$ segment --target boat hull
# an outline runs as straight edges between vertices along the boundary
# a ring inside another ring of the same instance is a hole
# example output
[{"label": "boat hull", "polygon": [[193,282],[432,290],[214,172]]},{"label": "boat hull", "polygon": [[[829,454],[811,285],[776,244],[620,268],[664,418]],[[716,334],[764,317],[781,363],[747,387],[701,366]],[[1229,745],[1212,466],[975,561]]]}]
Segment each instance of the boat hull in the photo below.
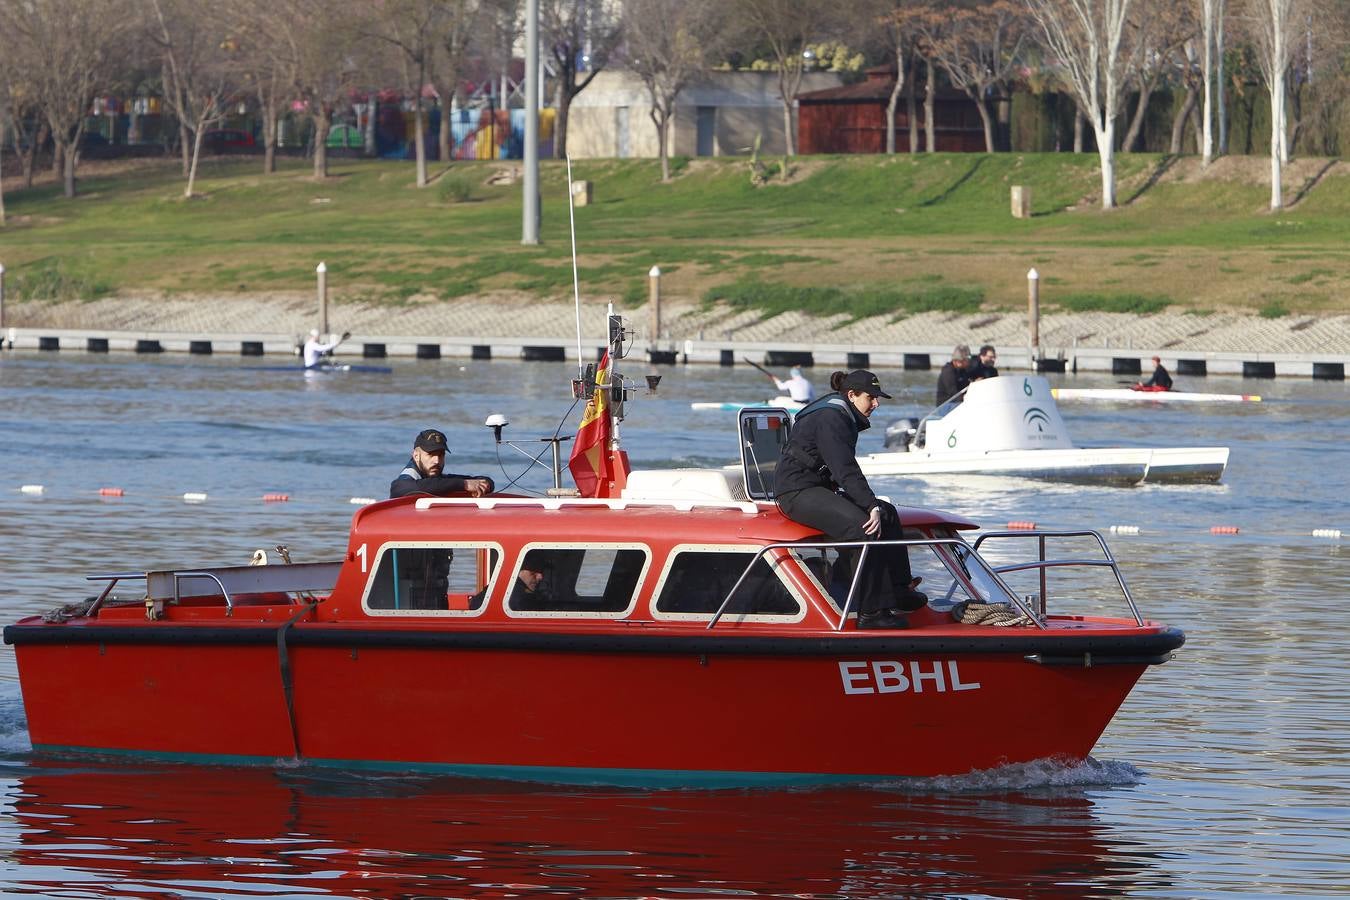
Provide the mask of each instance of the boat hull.
[{"label": "boat hull", "polygon": [[1079,483],[1130,484],[1166,482],[1183,483],[1219,482],[1226,467],[1229,451],[1227,447],[1208,448],[1114,449],[1075,448],[1071,449],[984,451],[929,453],[921,449],[904,452],[885,452],[859,457],[858,462],[865,475],[914,477],[965,474],[1032,478]]},{"label": "boat hull", "polygon": [[[33,746],[40,751],[127,754],[202,762],[265,763],[296,757],[312,764],[450,772],[566,782],[625,784],[719,784],[806,783],[957,774],[1043,758],[1083,759],[1145,668],[1181,643],[1179,631],[1156,629],[1093,637],[994,634],[988,638],[656,638],[523,633],[490,635],[425,631],[356,630],[317,623],[295,626],[281,655],[274,628],[158,627],[151,643],[128,628],[56,626],[68,635],[39,638],[12,625]],[[284,681],[293,684],[288,707]]]}]

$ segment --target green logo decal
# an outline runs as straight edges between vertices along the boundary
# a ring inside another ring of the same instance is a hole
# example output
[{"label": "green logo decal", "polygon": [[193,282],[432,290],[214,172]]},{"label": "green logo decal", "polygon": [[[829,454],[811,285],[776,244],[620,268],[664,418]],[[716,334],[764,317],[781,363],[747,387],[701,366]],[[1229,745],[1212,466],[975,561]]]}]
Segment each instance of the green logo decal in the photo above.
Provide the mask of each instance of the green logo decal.
[{"label": "green logo decal", "polygon": [[1030,407],[1024,414],[1024,421],[1029,427],[1034,425],[1037,431],[1043,433],[1045,429],[1050,423],[1048,416],[1042,409],[1035,407]]}]

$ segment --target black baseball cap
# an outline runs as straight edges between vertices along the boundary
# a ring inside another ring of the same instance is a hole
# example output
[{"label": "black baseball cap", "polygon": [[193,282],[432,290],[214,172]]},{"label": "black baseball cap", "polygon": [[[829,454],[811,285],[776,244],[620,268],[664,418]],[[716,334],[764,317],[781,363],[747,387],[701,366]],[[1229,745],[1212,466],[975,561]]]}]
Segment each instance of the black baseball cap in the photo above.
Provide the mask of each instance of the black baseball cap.
[{"label": "black baseball cap", "polygon": [[882,390],[878,378],[874,373],[864,370],[855,370],[848,373],[843,380],[842,388],[846,391],[850,390],[867,393],[875,397],[877,396],[887,399],[892,399],[891,395]]},{"label": "black baseball cap", "polygon": [[445,435],[440,431],[433,429],[428,429],[418,433],[413,446],[426,452],[445,452],[448,448]]}]

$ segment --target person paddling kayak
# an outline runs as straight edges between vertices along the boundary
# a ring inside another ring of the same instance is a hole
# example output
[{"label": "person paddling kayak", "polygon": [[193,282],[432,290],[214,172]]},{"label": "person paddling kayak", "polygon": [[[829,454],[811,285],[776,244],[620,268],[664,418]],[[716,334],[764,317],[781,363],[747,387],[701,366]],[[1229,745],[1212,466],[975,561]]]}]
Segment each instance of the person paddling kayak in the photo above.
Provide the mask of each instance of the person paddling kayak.
[{"label": "person paddling kayak", "polygon": [[334,349],[350,336],[350,332],[345,332],[338,338],[330,342],[322,342],[319,329],[311,329],[308,338],[304,344],[302,350],[305,369],[312,369],[321,365],[324,358],[330,355]]},{"label": "person paddling kayak", "polygon": [[1151,360],[1155,367],[1153,374],[1147,381],[1136,383],[1133,389],[1145,391],[1170,391],[1174,385],[1172,379],[1158,356],[1153,356]]}]

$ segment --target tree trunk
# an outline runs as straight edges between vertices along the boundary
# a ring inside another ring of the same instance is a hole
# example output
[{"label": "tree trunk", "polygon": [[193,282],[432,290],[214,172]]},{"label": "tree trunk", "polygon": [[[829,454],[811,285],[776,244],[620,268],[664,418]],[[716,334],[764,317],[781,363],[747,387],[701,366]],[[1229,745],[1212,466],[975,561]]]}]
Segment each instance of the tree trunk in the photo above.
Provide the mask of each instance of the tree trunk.
[{"label": "tree trunk", "polygon": [[62,160],[64,195],[67,199],[73,199],[76,195],[75,169],[77,155],[73,146],[63,146]]},{"label": "tree trunk", "polygon": [[918,135],[919,129],[916,98],[914,85],[916,80],[918,60],[914,57],[911,61],[909,72],[905,82],[908,129],[908,152],[916,155],[919,151]]},{"label": "tree trunk", "polygon": [[1093,126],[1098,145],[1103,193],[1101,207],[1105,210],[1113,209],[1116,205],[1116,195],[1114,153],[1114,120],[1106,119],[1104,125],[1099,127],[1094,120]]},{"label": "tree trunk", "polygon": [[903,52],[897,47],[896,54],[896,80],[889,95],[886,110],[886,142],[885,151],[889,156],[896,153],[896,130],[895,123],[897,107],[900,94],[905,85]]},{"label": "tree trunk", "polygon": [[1270,148],[1271,170],[1271,191],[1270,208],[1273,212],[1283,208],[1282,185],[1282,127],[1284,120],[1284,71],[1282,68],[1272,73],[1269,89],[1271,109],[1271,144]]},{"label": "tree trunk", "polygon": [[197,166],[199,161],[204,128],[204,123],[199,121],[196,128],[191,153],[191,162],[184,196],[187,200],[192,198]]},{"label": "tree trunk", "polygon": [[191,163],[190,155],[191,156],[189,132],[185,122],[180,118],[178,124],[178,128],[182,169],[183,176],[188,177]]},{"label": "tree trunk", "polygon": [[414,129],[416,172],[416,187],[422,188],[427,186],[427,166],[425,142],[425,118],[421,99],[419,95],[414,112]]},{"label": "tree trunk", "polygon": [[1215,42],[1214,25],[1214,12],[1212,0],[1203,0],[1202,30],[1201,34],[1203,45],[1201,57],[1202,75],[1202,100],[1201,107],[1202,127],[1199,139],[1202,167],[1208,167],[1213,159],[1214,135],[1213,127],[1214,109],[1214,67],[1213,50]]},{"label": "tree trunk", "polygon": [[1132,119],[1121,146],[1122,152],[1133,152],[1135,149],[1156,80],[1156,77],[1141,81],[1139,96]]},{"label": "tree trunk", "polygon": [[1197,93],[1193,85],[1188,83],[1183,103],[1173,118],[1169,147],[1169,154],[1178,155],[1182,153],[1182,147],[1185,124],[1197,102]]},{"label": "tree trunk", "polygon": [[373,92],[368,98],[366,106],[366,118],[363,131],[363,152],[368,157],[377,156],[376,127],[378,108],[378,99]]},{"label": "tree trunk", "polygon": [[670,114],[661,105],[654,105],[651,111],[650,116],[656,128],[658,143],[658,153],[661,166],[662,179],[663,183],[671,181],[667,148],[667,128]]},{"label": "tree trunk", "polygon": [[443,99],[441,103],[441,113],[438,132],[438,150],[439,160],[447,165],[453,158],[452,122],[453,108],[453,94],[450,94],[448,100]]},{"label": "tree trunk", "polygon": [[1078,154],[1083,153],[1084,117],[1080,109],[1075,105],[1073,139],[1073,153]]},{"label": "tree trunk", "polygon": [[936,153],[935,114],[936,73],[932,60],[929,58],[925,59],[926,77],[924,108],[925,149],[927,153]]},{"label": "tree trunk", "polygon": [[264,174],[274,174],[276,170],[276,149],[279,117],[275,108],[270,105],[265,105],[263,109],[264,119],[263,123],[264,153]]},{"label": "tree trunk", "polygon": [[570,108],[573,97],[570,91],[560,90],[557,94],[557,104],[554,133],[555,137],[555,158],[567,159],[567,145],[568,127]]},{"label": "tree trunk", "polygon": [[1222,24],[1222,17],[1220,16],[1219,25],[1216,31],[1215,58],[1216,56],[1215,73],[1216,96],[1215,101],[1218,131],[1218,155],[1227,155],[1229,144],[1228,121],[1224,73],[1224,50]]},{"label": "tree trunk", "polygon": [[991,153],[996,152],[994,142],[993,122],[986,104],[980,96],[972,96],[971,98],[975,104],[980,115],[983,127],[985,140],[986,152]]},{"label": "tree trunk", "polygon": [[4,189],[3,184],[3,144],[4,122],[0,119],[0,226],[5,225]]},{"label": "tree trunk", "polygon": [[313,174],[316,179],[326,178],[328,174],[326,144],[331,125],[331,113],[327,108],[321,105],[318,112],[313,115],[314,129],[314,141]]}]

